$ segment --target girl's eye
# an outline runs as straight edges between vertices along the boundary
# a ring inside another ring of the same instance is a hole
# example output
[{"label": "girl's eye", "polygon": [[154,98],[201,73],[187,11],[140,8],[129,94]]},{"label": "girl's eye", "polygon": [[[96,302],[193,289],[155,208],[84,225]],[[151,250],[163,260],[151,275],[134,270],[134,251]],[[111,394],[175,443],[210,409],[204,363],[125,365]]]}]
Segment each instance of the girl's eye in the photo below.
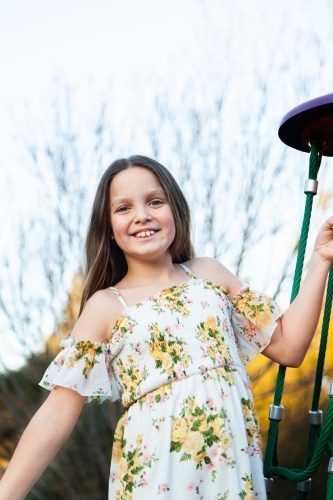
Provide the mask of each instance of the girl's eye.
[{"label": "girl's eye", "polygon": [[151,205],[156,206],[161,205],[159,204],[163,204],[163,201],[161,200],[153,200],[152,202],[151,200]]},{"label": "girl's eye", "polygon": [[124,212],[128,210],[128,207],[126,206],[122,206],[124,207],[120,207],[115,211],[118,212]]}]

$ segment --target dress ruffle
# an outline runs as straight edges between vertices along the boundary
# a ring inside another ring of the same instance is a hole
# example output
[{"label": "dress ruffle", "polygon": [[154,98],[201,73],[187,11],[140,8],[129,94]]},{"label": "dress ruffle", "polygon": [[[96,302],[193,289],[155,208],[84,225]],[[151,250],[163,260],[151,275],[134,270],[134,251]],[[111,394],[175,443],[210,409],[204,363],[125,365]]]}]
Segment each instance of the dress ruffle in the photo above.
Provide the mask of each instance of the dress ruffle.
[{"label": "dress ruffle", "polygon": [[231,303],[233,307],[232,318],[232,323],[238,347],[241,355],[241,359],[245,364],[256,356],[256,355],[267,347],[271,340],[272,335],[277,325],[276,320],[283,314],[276,302],[264,293],[251,289],[248,284],[243,284],[241,289],[237,293]]},{"label": "dress ruffle", "polygon": [[63,349],[52,362],[47,369],[39,385],[49,390],[53,390],[57,386],[65,387],[76,391],[81,395],[87,398],[86,402],[103,403],[109,401],[114,401],[120,398],[118,387],[113,372],[111,364],[112,360],[109,345],[101,342],[81,341],[71,338],[67,338],[61,341],[60,345]]}]

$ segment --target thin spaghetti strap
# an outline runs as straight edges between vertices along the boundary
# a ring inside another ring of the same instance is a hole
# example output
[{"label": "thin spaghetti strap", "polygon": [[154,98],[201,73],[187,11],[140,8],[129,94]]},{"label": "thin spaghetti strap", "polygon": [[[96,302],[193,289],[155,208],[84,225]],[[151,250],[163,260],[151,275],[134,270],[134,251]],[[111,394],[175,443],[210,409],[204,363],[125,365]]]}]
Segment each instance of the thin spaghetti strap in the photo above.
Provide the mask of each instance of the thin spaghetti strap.
[{"label": "thin spaghetti strap", "polygon": [[117,289],[118,288],[113,287],[109,287],[110,290],[116,295],[123,306],[124,306],[125,310],[128,310],[129,308],[128,306],[121,295]]},{"label": "thin spaghetti strap", "polygon": [[182,267],[191,278],[196,279],[195,275],[191,272],[191,270],[184,264],[182,263],[178,264]]}]

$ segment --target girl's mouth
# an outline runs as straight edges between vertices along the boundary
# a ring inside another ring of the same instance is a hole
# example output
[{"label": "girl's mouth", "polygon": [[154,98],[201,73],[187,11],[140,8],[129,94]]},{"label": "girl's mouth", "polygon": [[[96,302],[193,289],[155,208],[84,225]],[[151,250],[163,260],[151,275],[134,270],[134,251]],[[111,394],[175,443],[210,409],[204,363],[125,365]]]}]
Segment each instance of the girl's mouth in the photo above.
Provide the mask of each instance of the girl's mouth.
[{"label": "girl's mouth", "polygon": [[140,238],[144,238],[149,237],[153,235],[158,231],[156,230],[147,230],[145,231],[141,231],[137,233],[134,234],[134,236]]}]

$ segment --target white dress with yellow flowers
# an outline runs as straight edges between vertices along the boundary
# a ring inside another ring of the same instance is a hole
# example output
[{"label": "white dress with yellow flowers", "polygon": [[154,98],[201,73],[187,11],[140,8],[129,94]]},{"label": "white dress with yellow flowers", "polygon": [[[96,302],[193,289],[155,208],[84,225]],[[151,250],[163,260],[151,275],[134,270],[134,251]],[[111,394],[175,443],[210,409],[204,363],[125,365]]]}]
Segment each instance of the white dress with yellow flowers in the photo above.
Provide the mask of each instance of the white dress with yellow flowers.
[{"label": "white dress with yellow flowers", "polygon": [[248,379],[244,364],[267,346],[276,325],[275,321],[281,314],[277,305],[268,297],[244,286],[231,303],[224,289],[204,279],[198,279],[183,265],[190,277],[189,281],[162,291],[132,307],[127,307],[115,288],[111,288],[119,297],[126,307],[115,326],[110,344],[94,343],[67,338],[61,342],[63,349],[48,368],[41,382],[42,386],[50,390],[57,386],[68,387],[87,397],[88,402],[101,402],[120,399],[128,409],[119,422],[114,436],[109,489],[109,500],[136,500],[160,498],[164,500],[235,500],[239,498],[247,500],[266,498],[262,467],[260,435]]}]

